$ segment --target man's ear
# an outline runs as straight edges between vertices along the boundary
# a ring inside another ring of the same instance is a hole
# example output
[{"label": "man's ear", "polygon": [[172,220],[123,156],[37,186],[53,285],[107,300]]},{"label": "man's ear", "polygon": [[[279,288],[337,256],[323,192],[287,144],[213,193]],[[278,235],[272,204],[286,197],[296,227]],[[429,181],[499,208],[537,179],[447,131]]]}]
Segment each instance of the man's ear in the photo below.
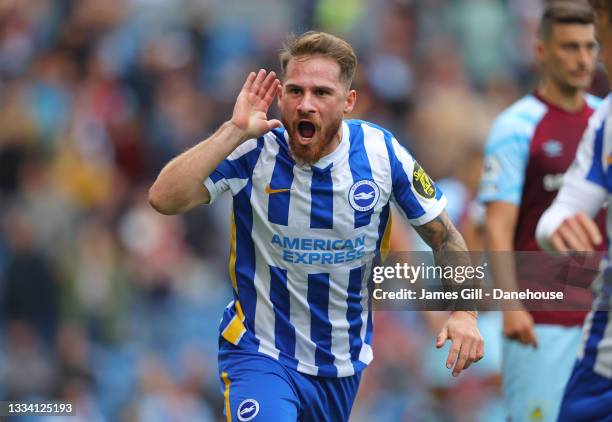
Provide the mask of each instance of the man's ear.
[{"label": "man's ear", "polygon": [[536,42],[534,50],[535,56],[539,62],[540,62],[544,61],[546,53],[546,51],[545,42],[540,38],[538,38]]},{"label": "man's ear", "polygon": [[277,106],[280,106],[280,102],[282,98],[283,92],[283,87],[280,83],[277,88]]},{"label": "man's ear", "polygon": [[346,114],[350,113],[353,109],[355,105],[357,98],[357,94],[355,90],[349,90],[346,97],[345,101],[344,114]]}]

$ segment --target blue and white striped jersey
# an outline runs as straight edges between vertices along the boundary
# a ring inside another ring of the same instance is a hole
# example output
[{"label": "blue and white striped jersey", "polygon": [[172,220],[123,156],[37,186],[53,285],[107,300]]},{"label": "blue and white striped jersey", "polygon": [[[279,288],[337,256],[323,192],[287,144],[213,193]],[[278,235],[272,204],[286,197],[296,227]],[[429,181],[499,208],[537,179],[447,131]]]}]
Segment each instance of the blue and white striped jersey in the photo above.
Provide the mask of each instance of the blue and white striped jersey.
[{"label": "blue and white striped jersey", "polygon": [[[604,205],[612,200],[612,110],[611,97],[608,96],[592,116],[577,151],[575,160],[564,176],[563,185],[554,203],[544,215],[538,226],[538,236],[543,246],[547,246],[548,239],[565,218],[577,212],[581,212],[594,217]],[[607,378],[612,378],[612,326],[611,313],[607,311],[612,304],[612,249],[608,243],[608,251],[600,265],[601,272],[592,285],[596,295],[591,312],[585,321],[582,346],[579,352],[579,359],[597,374]],[[607,238],[612,240],[612,207],[607,207]]]},{"label": "blue and white striped jersey", "polygon": [[298,165],[292,158],[285,129],[278,129],[242,144],[204,181],[212,200],[228,189],[233,195],[230,268],[234,299],[225,310],[220,329],[222,337],[238,347],[266,354],[303,373],[328,377],[350,376],[363,369],[372,359],[372,309],[367,290],[367,279],[374,257],[387,247],[391,223],[389,204],[392,199],[412,225],[425,224],[440,214],[446,203],[445,197],[406,150],[386,130],[364,121],[351,120],[343,122],[341,142],[337,148],[314,165]]}]

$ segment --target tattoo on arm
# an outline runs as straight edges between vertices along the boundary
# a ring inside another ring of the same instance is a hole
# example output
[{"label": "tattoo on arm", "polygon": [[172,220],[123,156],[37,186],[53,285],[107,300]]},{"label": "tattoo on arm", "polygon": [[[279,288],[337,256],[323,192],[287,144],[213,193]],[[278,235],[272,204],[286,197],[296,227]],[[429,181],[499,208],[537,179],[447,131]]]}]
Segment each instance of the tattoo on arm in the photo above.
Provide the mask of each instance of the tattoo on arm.
[{"label": "tattoo on arm", "polygon": [[[471,266],[471,260],[464,239],[451,222],[446,212],[444,210],[441,214],[431,221],[421,226],[416,226],[415,229],[424,241],[432,248],[435,262],[438,267],[457,267],[461,266],[466,267]],[[443,282],[446,289],[450,291],[459,290],[469,286],[460,284],[451,279],[443,278]]]},{"label": "tattoo on arm", "polygon": [[431,221],[421,226],[416,226],[415,229],[423,239],[433,250],[435,254],[442,254],[448,252],[467,252],[467,247],[461,235],[453,225],[445,211]]}]

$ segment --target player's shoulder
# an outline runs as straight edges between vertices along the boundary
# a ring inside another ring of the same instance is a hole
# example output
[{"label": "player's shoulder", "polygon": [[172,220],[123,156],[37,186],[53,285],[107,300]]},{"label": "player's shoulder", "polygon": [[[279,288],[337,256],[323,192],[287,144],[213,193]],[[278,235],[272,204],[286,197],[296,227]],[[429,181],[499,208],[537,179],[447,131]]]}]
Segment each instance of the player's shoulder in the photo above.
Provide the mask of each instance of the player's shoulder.
[{"label": "player's shoulder", "polygon": [[594,142],[595,134],[605,125],[612,124],[612,94],[609,94],[599,102],[598,106],[595,109],[589,119],[587,128],[582,137],[583,141],[589,143]]},{"label": "player's shoulder", "polygon": [[589,121],[589,126],[598,128],[605,121],[607,125],[612,119],[612,93],[607,95],[604,99],[602,99],[592,115]]},{"label": "player's shoulder", "polygon": [[264,151],[264,154],[269,153],[277,153],[279,149],[288,149],[288,142],[286,129],[283,126],[278,128],[275,128],[258,138],[254,138],[249,140],[242,145],[243,149],[239,152],[245,153],[254,150]]},{"label": "player's shoulder", "polygon": [[351,141],[352,144],[354,139],[363,135],[364,142],[382,147],[385,146],[390,147],[395,139],[394,135],[387,129],[381,126],[371,122],[359,119],[351,119],[343,121],[348,125]]},{"label": "player's shoulder", "polygon": [[[367,149],[368,154],[373,154],[390,159],[397,154],[399,148],[403,148],[399,143],[391,131],[379,125],[368,121],[358,119],[344,120],[349,128],[351,140],[351,145],[357,147],[361,144]],[[358,137],[362,137],[363,142],[354,142]]]},{"label": "player's shoulder", "polygon": [[262,148],[263,146],[263,138],[252,138],[239,145],[227,158],[231,160],[236,160],[241,158],[252,152]]},{"label": "player's shoulder", "polygon": [[495,119],[494,126],[505,126],[519,128],[534,128],[546,113],[548,109],[547,105],[535,96],[531,94],[528,94],[516,101],[499,114],[499,116]]},{"label": "player's shoulder", "polygon": [[547,105],[533,95],[529,94],[519,99],[499,114],[492,124],[489,136],[487,143],[486,150],[490,150],[508,142],[528,144],[529,143],[536,128],[548,109]]},{"label": "player's shoulder", "polygon": [[597,96],[587,93],[584,96],[586,102],[588,106],[592,109],[597,109],[601,104],[605,100]]},{"label": "player's shoulder", "polygon": [[380,131],[384,136],[391,137],[393,136],[390,131],[383,127],[374,123],[365,120],[357,119],[349,119],[344,121],[348,125],[350,129],[364,128],[369,129],[374,129]]}]

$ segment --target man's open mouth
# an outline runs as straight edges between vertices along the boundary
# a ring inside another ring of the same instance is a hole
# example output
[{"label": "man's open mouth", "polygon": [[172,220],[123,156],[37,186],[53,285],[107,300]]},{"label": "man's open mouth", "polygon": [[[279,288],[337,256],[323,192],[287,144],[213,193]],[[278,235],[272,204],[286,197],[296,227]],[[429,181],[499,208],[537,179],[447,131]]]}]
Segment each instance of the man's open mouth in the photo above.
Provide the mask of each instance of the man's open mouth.
[{"label": "man's open mouth", "polygon": [[304,138],[309,139],[313,137],[316,131],[315,125],[311,122],[307,121],[300,121],[298,124],[298,131],[301,137]]}]

